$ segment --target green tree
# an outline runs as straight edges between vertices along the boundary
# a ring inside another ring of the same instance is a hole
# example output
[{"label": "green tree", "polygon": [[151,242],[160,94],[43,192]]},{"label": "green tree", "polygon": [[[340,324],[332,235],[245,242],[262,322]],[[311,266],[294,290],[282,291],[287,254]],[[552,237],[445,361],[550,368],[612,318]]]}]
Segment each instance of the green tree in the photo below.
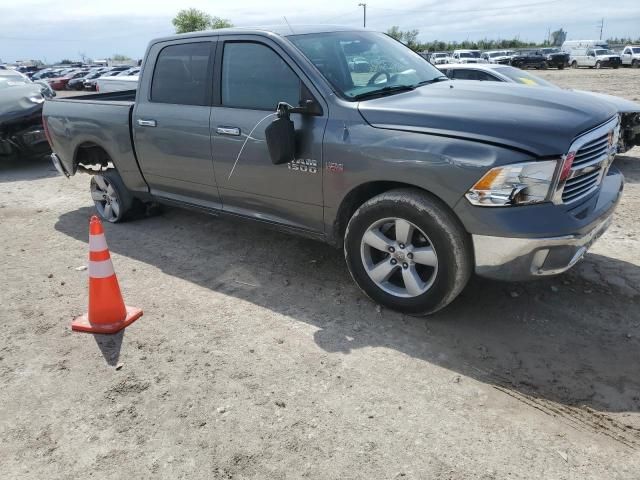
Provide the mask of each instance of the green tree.
[{"label": "green tree", "polygon": [[234,25],[228,20],[215,16],[211,18],[210,28],[213,29],[217,29],[233,27]]},{"label": "green tree", "polygon": [[176,33],[185,33],[205,30],[211,27],[214,19],[207,13],[194,8],[180,10],[172,22],[175,28]]},{"label": "green tree", "polygon": [[402,41],[403,33],[400,29],[399,26],[392,26],[392,27],[388,29],[386,33],[391,37],[399,41]]},{"label": "green tree", "polygon": [[72,64],[73,62],[71,60],[67,59],[62,59],[59,63],[63,65],[66,64]]},{"label": "green tree", "polygon": [[125,55],[119,54],[114,54],[111,59],[111,60],[116,61],[126,61],[131,60],[131,58]]}]

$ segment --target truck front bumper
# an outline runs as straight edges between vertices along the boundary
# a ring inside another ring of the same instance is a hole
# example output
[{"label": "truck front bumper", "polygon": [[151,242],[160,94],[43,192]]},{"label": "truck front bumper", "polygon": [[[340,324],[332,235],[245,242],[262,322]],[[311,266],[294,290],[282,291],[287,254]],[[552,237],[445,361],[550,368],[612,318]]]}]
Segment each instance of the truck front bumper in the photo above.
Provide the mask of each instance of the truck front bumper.
[{"label": "truck front bumper", "polygon": [[[542,205],[535,207],[517,207],[506,209],[474,210],[486,214],[480,219],[486,221],[487,228],[494,229],[498,236],[492,235],[490,231],[471,231],[475,257],[475,270],[478,275],[498,280],[511,281],[523,281],[565,272],[582,259],[590,247],[607,229],[611,223],[614,211],[621,197],[624,184],[622,174],[612,165],[601,186],[600,191],[588,201],[568,211],[554,205]],[[511,235],[502,231],[511,228]],[[517,208],[522,208],[519,214]]]},{"label": "truck front bumper", "polygon": [[536,277],[560,274],[568,270],[584,257],[590,246],[607,230],[612,220],[611,214],[586,234],[532,239],[497,237],[478,235],[472,235],[476,264],[476,273],[481,276],[498,280],[511,281],[519,281],[528,280]]}]

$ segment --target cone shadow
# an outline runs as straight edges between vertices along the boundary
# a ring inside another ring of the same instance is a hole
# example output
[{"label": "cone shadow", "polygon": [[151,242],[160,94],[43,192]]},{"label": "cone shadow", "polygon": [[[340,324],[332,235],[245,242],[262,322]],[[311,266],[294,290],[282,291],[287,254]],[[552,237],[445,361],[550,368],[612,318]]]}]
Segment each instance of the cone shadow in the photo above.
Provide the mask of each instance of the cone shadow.
[{"label": "cone shadow", "polygon": [[114,334],[92,334],[100,350],[108,365],[112,366],[116,366],[118,362],[125,330],[124,329]]}]

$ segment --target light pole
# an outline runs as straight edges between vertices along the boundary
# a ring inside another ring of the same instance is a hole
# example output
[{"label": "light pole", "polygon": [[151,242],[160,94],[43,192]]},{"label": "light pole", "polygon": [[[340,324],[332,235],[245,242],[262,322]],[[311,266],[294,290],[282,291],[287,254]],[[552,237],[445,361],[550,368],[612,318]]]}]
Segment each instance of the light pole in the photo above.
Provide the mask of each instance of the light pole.
[{"label": "light pole", "polygon": [[358,6],[362,6],[363,8],[363,28],[366,28],[366,14],[367,4],[365,3],[359,3]]}]

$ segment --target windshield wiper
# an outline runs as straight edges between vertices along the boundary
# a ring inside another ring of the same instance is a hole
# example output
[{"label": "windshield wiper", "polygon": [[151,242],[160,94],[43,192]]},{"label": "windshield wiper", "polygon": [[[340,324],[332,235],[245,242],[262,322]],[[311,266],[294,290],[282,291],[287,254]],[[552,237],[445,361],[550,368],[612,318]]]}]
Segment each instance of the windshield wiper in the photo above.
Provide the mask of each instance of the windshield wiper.
[{"label": "windshield wiper", "polygon": [[450,80],[447,76],[443,75],[442,76],[436,77],[432,79],[422,81],[414,85],[414,87],[417,87],[429,84],[436,83],[442,81],[446,81]]},{"label": "windshield wiper", "polygon": [[389,86],[376,90],[359,94],[352,97],[353,99],[357,100],[379,96],[383,96],[389,94],[414,90],[417,87],[414,85],[397,85],[395,86]]}]

